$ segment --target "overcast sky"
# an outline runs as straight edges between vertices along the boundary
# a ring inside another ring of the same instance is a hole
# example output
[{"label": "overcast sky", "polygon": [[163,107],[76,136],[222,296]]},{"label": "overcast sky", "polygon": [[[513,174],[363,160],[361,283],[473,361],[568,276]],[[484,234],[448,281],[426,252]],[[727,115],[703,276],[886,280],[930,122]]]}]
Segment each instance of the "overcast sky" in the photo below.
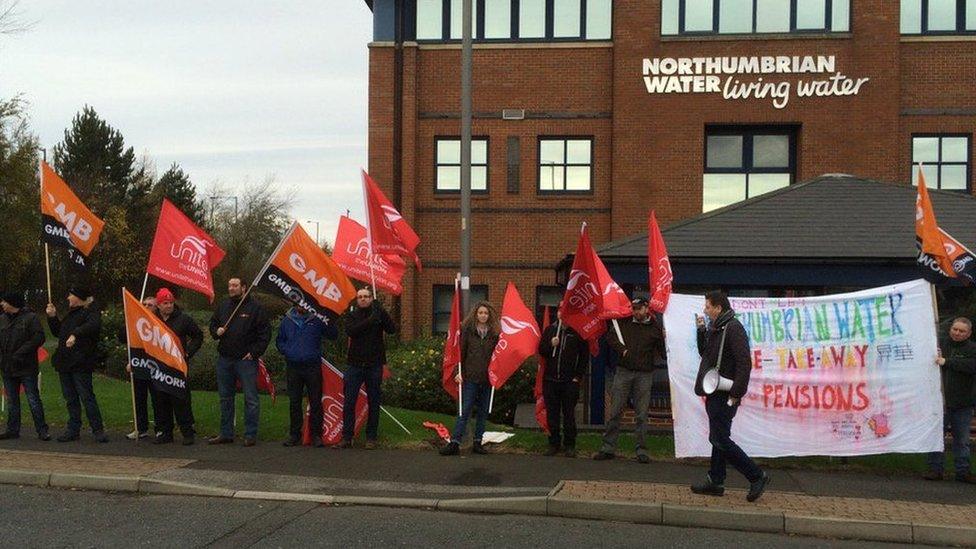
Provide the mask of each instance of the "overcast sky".
[{"label": "overcast sky", "polygon": [[[292,214],[299,220],[320,220],[322,239],[333,241],[339,215],[350,209],[354,218],[363,219],[359,168],[366,164],[367,45],[371,37],[371,15],[363,0],[165,0],[20,0],[21,17],[35,23],[25,34],[0,37],[0,99],[20,95],[29,102],[30,123],[47,149],[60,141],[73,116],[87,103],[124,135],[127,145],[155,160],[159,174],[176,161],[189,173],[199,192],[206,193],[217,180],[227,185],[247,180],[258,183],[271,175],[283,190],[296,189],[298,198]],[[315,224],[307,225],[314,238]]]}]

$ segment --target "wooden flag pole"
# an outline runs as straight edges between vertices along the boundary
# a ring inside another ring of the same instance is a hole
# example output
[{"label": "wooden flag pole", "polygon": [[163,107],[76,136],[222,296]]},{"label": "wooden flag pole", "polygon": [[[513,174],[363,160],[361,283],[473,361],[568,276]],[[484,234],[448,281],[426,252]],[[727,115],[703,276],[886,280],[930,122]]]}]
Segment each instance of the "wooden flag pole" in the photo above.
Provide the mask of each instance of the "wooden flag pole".
[{"label": "wooden flag pole", "polygon": [[[128,360],[127,365],[127,369],[129,373],[130,381],[131,396],[133,416],[133,428],[136,433],[135,442],[140,441],[139,436],[138,421],[136,407],[136,399],[134,381],[134,374],[132,370],[131,351],[131,347],[129,341],[128,324],[126,321],[126,338],[127,356]],[[123,288],[123,295],[124,317],[125,319],[125,288]]]},{"label": "wooden flag pole", "polygon": [[48,243],[44,243],[45,255],[45,265],[47,286],[48,304],[52,304],[53,303],[50,268],[49,249]]},{"label": "wooden flag pole", "polygon": [[496,388],[492,387],[490,397],[488,411],[489,415],[492,412],[494,396],[495,394],[495,389]]},{"label": "wooden flag pole", "polygon": [[458,417],[461,417],[463,413],[463,407],[462,403],[463,397],[463,380],[461,372],[461,363],[459,362],[457,366],[458,368]]},{"label": "wooden flag pole", "polygon": [[557,341],[557,345],[553,346],[552,357],[556,358],[559,344],[558,341],[560,337],[561,333],[562,324],[561,319],[557,321],[557,331],[556,335]]},{"label": "wooden flag pole", "polygon": [[614,328],[616,334],[621,345],[625,345],[619,325],[617,319],[612,319],[612,324]]},{"label": "wooden flag pole", "polygon": [[146,291],[149,273],[147,272],[146,272],[143,283],[139,301],[142,303],[145,297],[145,293]]},{"label": "wooden flag pole", "polygon": [[374,301],[377,297],[375,279],[375,275],[373,267],[373,246],[369,208],[368,204],[367,189],[366,185],[365,172],[363,172],[362,177],[364,212],[366,219],[367,241],[369,248],[369,256],[367,260],[369,264],[371,281],[371,288]]}]

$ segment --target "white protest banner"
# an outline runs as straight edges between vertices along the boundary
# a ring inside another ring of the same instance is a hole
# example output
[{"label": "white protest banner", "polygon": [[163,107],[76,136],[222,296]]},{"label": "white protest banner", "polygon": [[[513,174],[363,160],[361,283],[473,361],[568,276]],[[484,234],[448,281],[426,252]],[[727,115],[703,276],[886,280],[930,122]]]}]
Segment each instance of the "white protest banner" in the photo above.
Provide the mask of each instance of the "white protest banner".
[{"label": "white protest banner", "polygon": [[[942,399],[939,368],[935,365],[937,341],[930,283],[919,280],[852,293],[805,298],[731,298],[731,304],[750,339],[752,370],[748,391],[733,422],[732,437],[750,456],[765,457],[816,455],[848,456],[887,453],[913,453],[943,450]],[[708,425],[703,398],[694,394],[694,385],[700,362],[696,339],[695,314],[702,315],[704,297],[673,294],[664,317],[673,413],[676,457],[709,456]]]}]

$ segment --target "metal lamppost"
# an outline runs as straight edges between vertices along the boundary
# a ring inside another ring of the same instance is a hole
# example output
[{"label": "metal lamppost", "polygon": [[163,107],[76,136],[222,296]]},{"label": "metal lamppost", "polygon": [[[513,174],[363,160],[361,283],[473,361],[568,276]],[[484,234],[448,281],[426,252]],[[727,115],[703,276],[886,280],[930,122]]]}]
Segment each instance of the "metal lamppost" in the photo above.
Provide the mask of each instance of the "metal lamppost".
[{"label": "metal lamppost", "polygon": [[468,311],[470,300],[471,240],[471,163],[472,102],[471,97],[472,65],[472,37],[471,33],[472,13],[472,0],[462,0],[461,88],[461,114],[460,149],[461,173],[460,205],[461,215],[461,301],[462,315]]}]

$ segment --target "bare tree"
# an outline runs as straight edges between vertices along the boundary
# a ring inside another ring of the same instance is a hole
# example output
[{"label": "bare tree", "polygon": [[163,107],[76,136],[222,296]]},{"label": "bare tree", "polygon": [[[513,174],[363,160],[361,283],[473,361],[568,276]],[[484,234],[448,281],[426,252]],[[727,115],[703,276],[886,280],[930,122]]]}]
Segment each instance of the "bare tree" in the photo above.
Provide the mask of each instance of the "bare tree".
[{"label": "bare tree", "polygon": [[20,0],[0,0],[0,35],[10,35],[22,33],[28,31],[36,22],[25,20],[19,7]]}]

